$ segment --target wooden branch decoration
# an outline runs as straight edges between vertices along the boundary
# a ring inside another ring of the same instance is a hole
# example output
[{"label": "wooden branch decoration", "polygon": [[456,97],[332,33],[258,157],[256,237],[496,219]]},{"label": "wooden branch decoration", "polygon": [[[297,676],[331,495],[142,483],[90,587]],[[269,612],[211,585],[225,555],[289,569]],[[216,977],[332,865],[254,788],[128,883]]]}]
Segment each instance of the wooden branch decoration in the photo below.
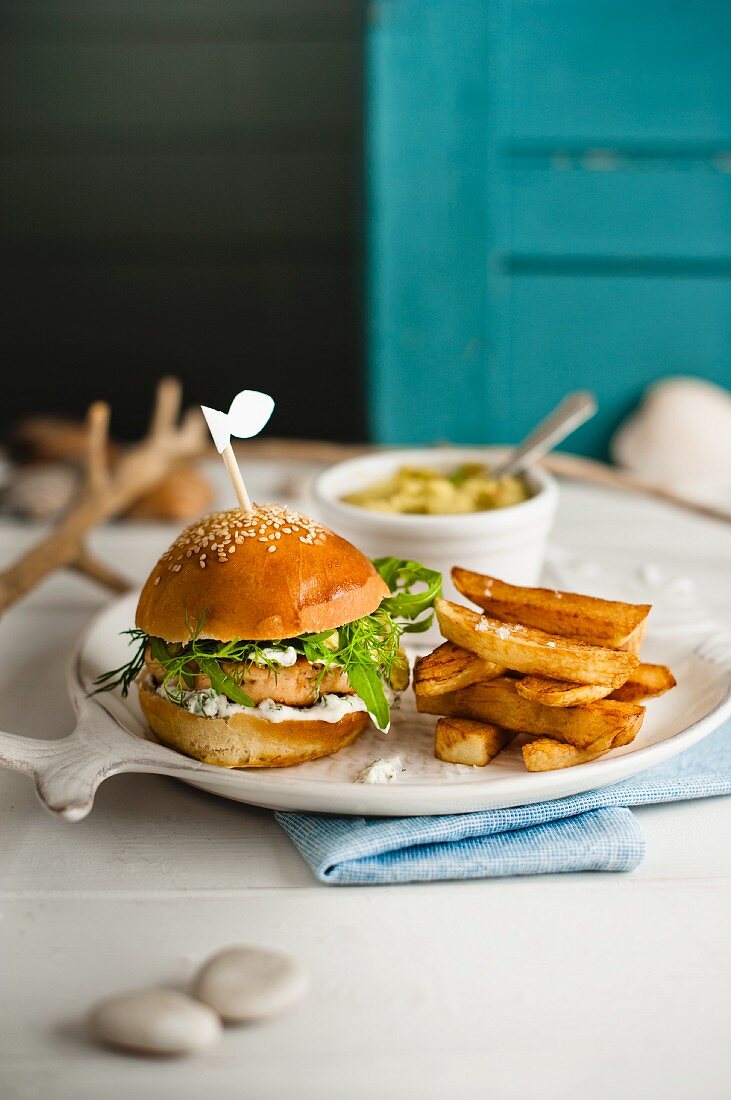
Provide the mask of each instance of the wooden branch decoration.
[{"label": "wooden branch decoration", "polygon": [[158,385],[153,413],[147,435],[125,452],[112,472],[108,470],[106,458],[110,412],[108,405],[100,401],[90,407],[87,418],[88,442],[85,482],[77,498],[45,537],[14,564],[0,573],[0,615],[50,573],[60,567],[71,567],[119,592],[130,586],[111,569],[91,556],[85,546],[85,537],[94,527],[124,511],[140,497],[149,491],[179,463],[205,454],[207,441],[205,422],[196,409],[189,411],[178,426],[182,395],[180,384],[175,378],[165,378]]},{"label": "wooden branch decoration", "polygon": [[87,420],[88,438],[87,443],[86,466],[86,483],[85,488],[87,493],[102,492],[106,485],[108,476],[107,453],[107,446],[109,433],[110,411],[109,406],[103,402],[96,402],[88,409]]},{"label": "wooden branch decoration", "polygon": [[105,563],[101,561],[89,552],[88,548],[83,547],[78,559],[68,567],[82,576],[117,594],[123,594],[131,590],[134,586],[131,580],[117,572]]},{"label": "wooden branch decoration", "polygon": [[599,461],[568,453],[556,452],[542,459],[541,465],[556,475],[591,483],[610,488],[624,490],[647,495],[665,503],[677,506],[697,514],[726,522],[731,522],[731,513],[721,506],[690,499],[679,494],[670,489],[651,482],[628,470],[611,466]]}]

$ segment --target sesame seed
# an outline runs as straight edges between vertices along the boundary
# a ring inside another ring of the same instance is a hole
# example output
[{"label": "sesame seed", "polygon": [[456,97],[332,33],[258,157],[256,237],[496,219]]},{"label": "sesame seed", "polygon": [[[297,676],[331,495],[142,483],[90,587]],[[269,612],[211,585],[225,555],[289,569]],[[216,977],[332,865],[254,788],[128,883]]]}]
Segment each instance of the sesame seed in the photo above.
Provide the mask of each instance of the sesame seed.
[{"label": "sesame seed", "polygon": [[[317,523],[285,507],[277,505],[256,505],[253,514],[244,514],[238,508],[222,513],[214,513],[184,531],[170,548],[163,553],[158,568],[165,568],[171,572],[179,572],[185,560],[197,554],[199,566],[205,569],[208,546],[221,563],[227,561],[237,545],[244,545],[245,538],[253,538],[267,544],[267,551],[272,552],[282,537],[296,535],[303,545],[323,544],[326,540],[327,531]],[[161,578],[161,574],[152,582],[157,584]]]},{"label": "sesame seed", "polygon": [[276,551],[277,548],[276,545],[272,545],[268,547],[268,552],[271,553],[275,551]]},{"label": "sesame seed", "polygon": [[161,577],[158,575],[155,579],[153,583],[155,584],[153,585],[158,585],[160,582]]}]

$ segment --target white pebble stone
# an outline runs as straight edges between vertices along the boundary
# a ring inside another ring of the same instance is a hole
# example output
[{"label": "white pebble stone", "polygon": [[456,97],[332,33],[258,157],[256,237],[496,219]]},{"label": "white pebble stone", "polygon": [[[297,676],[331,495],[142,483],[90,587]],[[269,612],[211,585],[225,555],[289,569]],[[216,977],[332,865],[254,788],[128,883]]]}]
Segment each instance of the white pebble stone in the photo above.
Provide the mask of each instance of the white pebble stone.
[{"label": "white pebble stone", "polygon": [[250,946],[240,946],[225,949],[215,955],[202,966],[194,985],[194,995],[214,1009],[228,1023],[242,1023],[258,1020],[287,1009],[301,999],[308,986],[307,974],[299,962],[286,953],[270,949]]},{"label": "white pebble stone", "polygon": [[90,1013],[90,1025],[96,1039],[111,1045],[144,1054],[177,1055],[190,1054],[210,1047],[221,1037],[222,1029],[219,1018],[207,1005],[201,1004],[184,994],[171,990],[152,988],[115,996],[96,1005]]}]

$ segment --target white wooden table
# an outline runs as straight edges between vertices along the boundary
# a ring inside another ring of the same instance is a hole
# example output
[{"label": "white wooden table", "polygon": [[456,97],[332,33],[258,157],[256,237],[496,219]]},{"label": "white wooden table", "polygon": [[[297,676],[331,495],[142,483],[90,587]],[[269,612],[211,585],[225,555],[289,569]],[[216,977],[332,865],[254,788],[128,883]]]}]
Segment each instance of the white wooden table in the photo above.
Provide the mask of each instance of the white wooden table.
[{"label": "white wooden table", "polygon": [[[716,799],[637,810],[647,841],[647,858],[632,875],[583,874],[393,887],[320,887],[269,813],[216,799],[167,778],[123,775],[104,783],[90,818],[68,826],[43,813],[25,776],[3,771],[0,775],[0,1097],[4,1100],[236,1099],[481,1098],[725,1098],[729,1093],[729,913],[731,909],[731,800]],[[88,1045],[78,1021],[90,1002],[103,995],[152,982],[183,983],[203,955],[235,941],[271,944],[293,951],[306,961],[314,978],[311,997],[291,1014],[265,1025],[230,1032],[213,1053],[185,1062],[152,1062],[108,1053]],[[654,561],[697,582],[700,595],[731,620],[731,529],[648,502],[566,485],[554,540],[600,560]],[[33,736],[62,737],[73,721],[62,681],[69,646],[105,597],[83,580],[59,574],[1,620],[0,728]],[[95,548],[141,580],[172,535],[166,527],[110,527],[95,535]],[[0,527],[1,558],[10,559],[33,535],[26,528],[6,523]]]}]

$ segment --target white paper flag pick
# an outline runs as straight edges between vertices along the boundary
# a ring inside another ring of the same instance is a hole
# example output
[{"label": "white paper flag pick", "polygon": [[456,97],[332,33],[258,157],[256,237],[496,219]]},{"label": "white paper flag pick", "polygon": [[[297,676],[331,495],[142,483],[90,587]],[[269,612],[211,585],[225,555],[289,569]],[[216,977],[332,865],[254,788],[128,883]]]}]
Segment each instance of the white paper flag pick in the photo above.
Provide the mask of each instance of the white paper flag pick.
[{"label": "white paper flag pick", "polygon": [[205,406],[201,406],[205,418],[217,449],[221,454],[229,444],[231,437],[242,438],[252,438],[260,432],[270,419],[275,403],[272,397],[259,391],[245,390],[237,394],[231,403],[228,414]]},{"label": "white paper flag pick", "polygon": [[252,506],[241,475],[230,441],[232,436],[239,438],[251,438],[259,433],[270,419],[275,404],[272,397],[259,391],[244,390],[237,394],[231,403],[228,414],[205,406],[201,408],[218,451],[222,456],[231,479],[241,508],[249,514],[252,510]]}]

